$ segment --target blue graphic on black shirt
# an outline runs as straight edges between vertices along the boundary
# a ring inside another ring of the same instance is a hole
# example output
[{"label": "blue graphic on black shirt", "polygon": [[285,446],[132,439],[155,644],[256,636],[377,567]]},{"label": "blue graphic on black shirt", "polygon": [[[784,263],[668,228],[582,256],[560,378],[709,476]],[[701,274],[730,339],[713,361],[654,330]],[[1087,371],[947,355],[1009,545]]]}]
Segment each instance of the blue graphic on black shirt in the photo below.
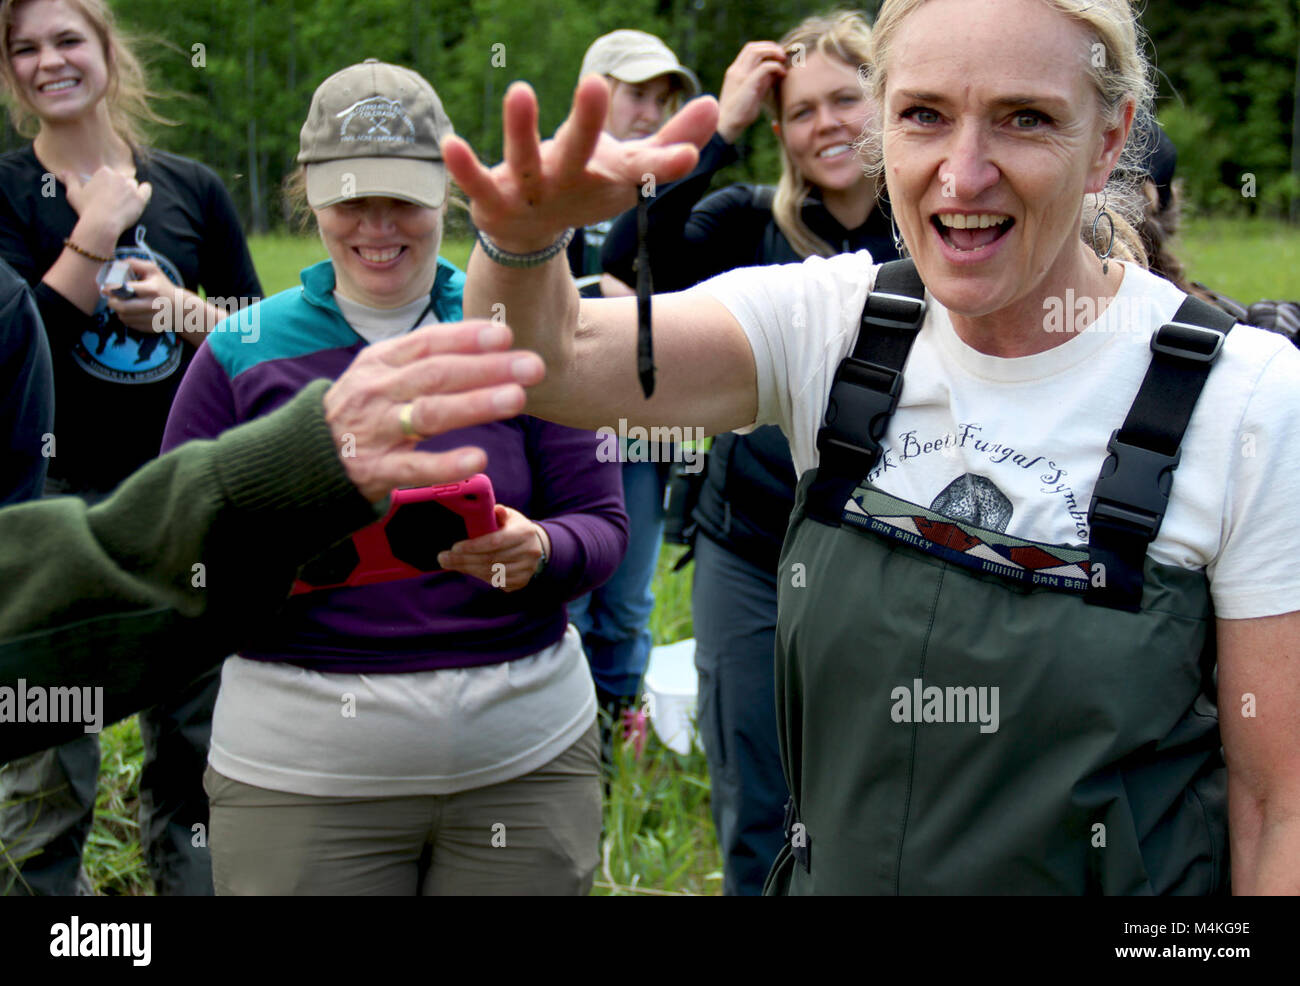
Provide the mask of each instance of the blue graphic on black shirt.
[{"label": "blue graphic on black shirt", "polygon": [[[181,342],[174,333],[141,332],[128,328],[108,307],[103,297],[98,300],[93,316],[95,327],[84,332],[73,349],[74,358],[85,371],[99,379],[126,384],[144,384],[167,378],[181,365]],[[114,259],[140,259],[155,263],[172,283],[183,287],[183,281],[174,263],[165,256],[152,250],[145,241],[145,226],[136,226],[136,246],[117,246],[114,251]]]}]

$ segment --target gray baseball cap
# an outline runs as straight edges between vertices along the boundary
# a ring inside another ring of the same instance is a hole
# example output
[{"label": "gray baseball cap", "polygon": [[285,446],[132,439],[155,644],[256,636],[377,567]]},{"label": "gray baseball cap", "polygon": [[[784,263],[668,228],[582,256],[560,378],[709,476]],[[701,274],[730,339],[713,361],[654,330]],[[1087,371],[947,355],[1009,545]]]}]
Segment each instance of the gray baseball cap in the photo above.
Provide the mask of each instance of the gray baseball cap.
[{"label": "gray baseball cap", "polygon": [[595,73],[608,76],[629,84],[641,83],[665,74],[673,75],[690,98],[700,93],[700,84],[694,73],[680,64],[675,55],[662,40],[655,36],[638,30],[622,29],[603,35],[590,45],[585,55],[580,72],[580,77]]},{"label": "gray baseball cap", "polygon": [[417,73],[402,67],[369,59],[331,75],[317,88],[300,135],[299,162],[305,166],[308,204],[320,209],[348,199],[372,196],[399,198],[433,209],[441,206],[446,197],[447,175],[440,148],[441,140],[454,130],[432,85]]}]

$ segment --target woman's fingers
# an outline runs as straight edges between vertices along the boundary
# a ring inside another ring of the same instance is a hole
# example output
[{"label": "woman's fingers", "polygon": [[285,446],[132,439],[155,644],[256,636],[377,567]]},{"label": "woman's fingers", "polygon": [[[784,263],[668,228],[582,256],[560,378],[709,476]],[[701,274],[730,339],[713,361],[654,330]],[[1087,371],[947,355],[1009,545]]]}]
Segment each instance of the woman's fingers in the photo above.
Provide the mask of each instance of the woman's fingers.
[{"label": "woman's fingers", "polygon": [[[651,146],[682,145],[684,151],[689,144],[692,149],[697,149],[707,143],[717,127],[719,109],[717,101],[713,97],[705,96],[690,101],[677,113],[672,116],[657,133],[648,139]],[[674,180],[668,177],[660,180]]]},{"label": "woman's fingers", "polygon": [[406,401],[432,394],[451,394],[504,384],[531,386],[541,381],[544,376],[544,366],[537,354],[527,351],[515,350],[502,353],[478,354],[443,354],[422,359],[399,370],[391,383],[385,381],[384,388],[393,400]]},{"label": "woman's fingers", "polygon": [[463,138],[453,135],[444,137],[440,145],[446,167],[453,180],[474,203],[483,207],[494,208],[499,206],[501,198],[490,170],[480,162],[470,146]]},{"label": "woman's fingers", "polygon": [[510,528],[496,531],[457,543],[451,546],[449,553],[454,556],[462,556],[466,559],[476,556],[496,556],[495,560],[509,561],[531,555],[535,564],[536,560],[540,555],[540,547],[538,539],[531,526],[517,525]]},{"label": "woman's fingers", "polygon": [[[522,412],[526,402],[526,393],[517,383],[486,387],[467,392],[414,397],[395,408],[392,412],[399,431],[411,440],[444,433],[449,431],[516,416]],[[407,402],[411,405],[408,414],[413,437],[404,434],[402,409]]]},{"label": "woman's fingers", "polygon": [[541,143],[537,128],[538,112],[536,98],[530,86],[524,82],[515,82],[508,88],[503,102],[504,158],[505,164],[525,194],[543,178],[540,147]]},{"label": "woman's fingers", "polygon": [[371,481],[371,490],[378,490],[377,495],[372,496],[359,486],[367,498],[377,502],[395,488],[439,485],[461,481],[485,470],[488,458],[482,449],[468,446],[445,452],[435,453],[407,449],[389,452],[371,464],[374,474]]},{"label": "woman's fingers", "polygon": [[609,101],[608,87],[603,78],[590,74],[582,79],[575,90],[570,113],[555,135],[554,148],[557,161],[558,179],[563,180],[581,174],[594,153],[601,136]]},{"label": "woman's fingers", "polygon": [[140,258],[126,258],[129,267],[138,279],[142,280],[156,274],[162,274],[161,269],[153,262]]},{"label": "woman's fingers", "polygon": [[457,323],[440,323],[424,327],[397,338],[373,344],[365,349],[362,353],[393,367],[405,366],[429,356],[454,353],[471,354],[505,350],[512,341],[512,332],[504,323],[481,320],[470,320]]}]

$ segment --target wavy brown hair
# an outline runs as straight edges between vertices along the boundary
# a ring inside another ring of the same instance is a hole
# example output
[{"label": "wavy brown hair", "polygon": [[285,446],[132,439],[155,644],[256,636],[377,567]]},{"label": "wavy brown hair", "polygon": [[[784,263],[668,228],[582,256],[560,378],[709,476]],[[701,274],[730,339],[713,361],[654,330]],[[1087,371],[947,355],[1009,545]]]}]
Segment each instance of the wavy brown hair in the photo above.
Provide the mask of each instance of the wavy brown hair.
[{"label": "wavy brown hair", "polygon": [[[108,86],[104,97],[113,129],[136,151],[144,148],[147,125],[152,124],[174,124],[151,108],[150,100],[160,95],[149,88],[143,67],[135,52],[140,42],[120,29],[111,10],[105,0],[60,0],[86,20],[100,43],[107,67]],[[30,139],[39,131],[39,117],[24,96],[15,76],[10,56],[10,39],[16,12],[20,7],[39,0],[0,0],[0,77],[3,81],[11,120],[18,133]]]},{"label": "wavy brown hair", "polygon": [[[859,11],[840,11],[808,17],[783,36],[778,43],[790,57],[799,52],[805,58],[814,53],[820,53],[837,60],[862,75],[862,67],[870,60],[871,28],[865,16]],[[781,140],[782,170],[772,206],[773,219],[799,256],[833,256],[840,251],[812,231],[802,219],[802,206],[812,187],[797,166]],[[765,106],[772,119],[780,122],[782,117],[780,84],[778,80],[765,100]]]}]

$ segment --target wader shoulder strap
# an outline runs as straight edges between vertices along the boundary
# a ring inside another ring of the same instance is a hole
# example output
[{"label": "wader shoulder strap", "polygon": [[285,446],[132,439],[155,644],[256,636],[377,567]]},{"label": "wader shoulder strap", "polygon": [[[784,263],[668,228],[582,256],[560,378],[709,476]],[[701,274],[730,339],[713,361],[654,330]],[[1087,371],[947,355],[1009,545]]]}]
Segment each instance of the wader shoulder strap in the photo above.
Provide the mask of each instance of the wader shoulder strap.
[{"label": "wader shoulder strap", "polygon": [[924,285],[911,259],[888,262],[880,268],[872,291],[867,296],[854,349],[838,366],[829,396],[824,421],[817,438],[820,463],[807,499],[809,513],[825,522],[838,527],[845,502],[860,480],[873,468],[881,452],[880,441],[898,404],[903,382],[902,371],[925,314]]},{"label": "wader shoulder strap", "polygon": [[1091,581],[1084,598],[1087,603],[1135,612],[1141,607],[1146,550],[1160,529],[1181,452],[1180,444],[1206,379],[1235,320],[1230,315],[1198,299],[1188,296],[1170,321],[1152,335],[1150,365],[1122,427],[1113,432],[1089,508],[1089,545]]}]

